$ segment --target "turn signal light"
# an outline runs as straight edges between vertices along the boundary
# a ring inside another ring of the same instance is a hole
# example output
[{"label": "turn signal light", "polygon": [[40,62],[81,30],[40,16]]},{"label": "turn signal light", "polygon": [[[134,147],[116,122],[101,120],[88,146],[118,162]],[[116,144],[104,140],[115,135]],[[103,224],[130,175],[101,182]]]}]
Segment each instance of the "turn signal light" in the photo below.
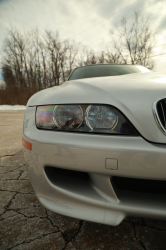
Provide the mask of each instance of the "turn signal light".
[{"label": "turn signal light", "polygon": [[26,148],[31,151],[32,149],[32,144],[28,142],[22,138],[22,145]]}]

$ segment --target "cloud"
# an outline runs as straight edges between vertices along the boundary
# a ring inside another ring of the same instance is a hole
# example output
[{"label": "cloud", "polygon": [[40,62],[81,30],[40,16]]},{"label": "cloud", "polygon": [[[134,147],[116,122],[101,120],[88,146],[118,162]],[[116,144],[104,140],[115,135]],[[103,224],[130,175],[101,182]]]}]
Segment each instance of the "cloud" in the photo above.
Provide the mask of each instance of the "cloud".
[{"label": "cloud", "polygon": [[[166,23],[166,17],[165,19],[166,10],[165,1],[151,0],[153,1],[137,0],[96,0],[83,1],[79,0],[67,0],[69,1],[61,0],[30,0],[26,1],[18,0],[0,0],[0,48],[10,26],[16,27],[20,30],[24,30],[27,31],[37,27],[42,33],[47,29],[56,31],[58,30],[62,39],[72,38],[96,50],[104,49],[105,43],[110,42],[110,30],[114,31],[114,26],[116,23],[120,23],[122,16],[127,17],[130,22],[134,10],[142,10],[141,14],[145,17],[149,16],[150,23],[153,30],[156,32],[162,31],[157,36],[157,42],[164,43],[163,36],[161,35]],[[159,56],[156,61],[160,61]],[[161,47],[158,51],[162,51]]]},{"label": "cloud", "polygon": [[159,32],[164,29],[166,29],[166,17],[165,17],[160,21],[160,25],[159,23],[157,30],[158,28],[158,32]]}]

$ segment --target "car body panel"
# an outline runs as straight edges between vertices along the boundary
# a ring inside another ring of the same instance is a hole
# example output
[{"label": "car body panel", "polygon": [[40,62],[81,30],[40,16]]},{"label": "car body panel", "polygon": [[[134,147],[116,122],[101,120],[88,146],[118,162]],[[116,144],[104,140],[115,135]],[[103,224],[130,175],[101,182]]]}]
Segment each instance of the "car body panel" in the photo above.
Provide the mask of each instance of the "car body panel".
[{"label": "car body panel", "polygon": [[[30,119],[28,127],[25,132],[25,136],[33,141],[40,143],[40,148],[45,148],[45,152],[40,157],[45,164],[52,165],[59,167],[70,169],[103,174],[107,174],[111,172],[115,175],[132,177],[136,177],[153,179],[153,178],[161,180],[166,178],[165,164],[166,160],[166,145],[163,145],[150,143],[140,137],[97,135],[90,135],[86,133],[74,133],[68,132],[40,130],[36,128],[34,114]],[[106,159],[118,159],[118,169],[114,170],[106,169]],[[50,157],[50,151],[54,154],[56,161]]]},{"label": "car body panel", "polygon": [[[151,179],[166,180],[166,174],[165,168],[166,156],[165,152],[166,145],[157,146],[149,143],[140,137],[132,138],[99,136],[95,135],[88,139],[88,135],[68,133],[51,133],[48,131],[37,130],[35,140],[31,140],[24,136],[22,137],[32,144],[32,150],[24,149],[24,157],[27,163],[29,176],[34,190],[39,200],[44,206],[53,211],[69,216],[82,219],[116,226],[127,216],[135,216],[159,218],[161,219],[166,218],[166,202],[161,195],[161,199],[152,195],[141,194],[136,195],[131,193],[128,196],[121,194],[120,200],[113,188],[110,180],[112,176],[122,176]],[[51,166],[66,169],[89,172],[90,178],[90,182],[73,181],[63,178],[63,179],[56,177],[53,184],[46,175],[44,169],[47,166]],[[118,170],[109,170],[105,168],[105,161],[108,157],[117,159],[118,163]],[[46,136],[41,136],[43,131]]]},{"label": "car body panel", "polygon": [[[166,200],[164,195],[139,192],[122,190],[118,190],[113,181],[113,177],[123,177],[139,179],[166,181],[166,138],[159,128],[155,120],[153,112],[153,103],[160,98],[166,96],[166,76],[155,72],[148,73],[138,73],[127,75],[108,77],[101,77],[68,81],[61,85],[41,91],[32,96],[28,102],[25,114],[23,139],[31,144],[30,150],[24,147],[24,156],[33,188],[40,202],[47,208],[55,212],[81,219],[117,226],[126,216],[137,216],[164,219],[166,218]],[[93,133],[46,130],[37,128],[35,119],[36,107],[40,105],[55,105],[58,104],[103,104],[112,105],[123,113],[134,126],[137,130],[138,134],[134,136],[125,135],[97,134]],[[61,175],[57,173],[52,175],[47,173],[46,168],[74,171],[81,173],[87,173],[90,178],[80,180],[70,176]]]},{"label": "car body panel", "polygon": [[51,88],[37,93],[31,97],[26,106],[42,105],[59,104],[70,104],[68,103],[77,104],[95,104],[99,103],[102,104],[106,104],[114,106],[120,110],[130,121],[144,138],[149,141],[159,143],[166,143],[166,138],[160,130],[159,130],[155,120],[154,119],[153,111],[152,107],[155,100],[161,97],[166,96],[166,75],[161,74],[153,72],[148,73],[138,73],[120,76],[106,77],[91,78],[79,80],[70,81],[66,82],[60,86]]}]

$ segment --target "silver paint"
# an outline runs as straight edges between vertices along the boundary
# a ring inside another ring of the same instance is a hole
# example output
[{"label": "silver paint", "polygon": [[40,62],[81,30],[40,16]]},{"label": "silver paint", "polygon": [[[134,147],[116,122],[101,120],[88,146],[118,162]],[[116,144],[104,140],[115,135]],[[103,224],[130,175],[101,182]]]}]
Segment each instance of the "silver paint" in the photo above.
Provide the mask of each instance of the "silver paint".
[{"label": "silver paint", "polygon": [[127,75],[107,77],[103,77],[84,79],[69,81],[59,86],[57,86],[43,90],[37,93],[30,98],[26,106],[44,105],[73,104],[105,104],[112,105],[119,109],[132,123],[141,134],[143,137],[152,142],[162,143],[166,143],[166,138],[158,127],[154,119],[152,108],[153,102],[158,98],[162,97],[166,90],[166,75],[154,72],[148,73],[138,73]]},{"label": "silver paint", "polygon": [[[127,216],[137,216],[164,219],[166,218],[166,201],[162,195],[138,194],[134,192],[122,192],[113,187],[111,180],[112,176],[118,176],[157,180],[166,180],[166,138],[156,124],[153,114],[152,105],[158,97],[160,100],[166,85],[166,76],[161,74],[160,73],[141,73],[122,76],[95,78],[67,82],[58,87],[51,88],[40,92],[31,97],[27,104],[28,106],[56,104],[107,104],[115,106],[124,113],[137,129],[143,137],[117,136],[77,133],[62,132],[58,131],[46,131],[37,129],[35,123],[35,107],[27,108],[32,110],[26,118],[23,138],[32,144],[32,152],[24,147],[24,154],[33,188],[40,202],[46,207],[51,210],[65,215],[101,223],[113,225],[117,225]],[[73,170],[81,171],[89,173],[90,181],[78,181],[72,182],[68,179],[53,177],[53,182],[48,178],[44,170],[45,166],[49,166]],[[116,159],[119,167],[115,170],[106,168],[106,159]],[[156,144],[152,142],[158,142],[164,144]]]}]

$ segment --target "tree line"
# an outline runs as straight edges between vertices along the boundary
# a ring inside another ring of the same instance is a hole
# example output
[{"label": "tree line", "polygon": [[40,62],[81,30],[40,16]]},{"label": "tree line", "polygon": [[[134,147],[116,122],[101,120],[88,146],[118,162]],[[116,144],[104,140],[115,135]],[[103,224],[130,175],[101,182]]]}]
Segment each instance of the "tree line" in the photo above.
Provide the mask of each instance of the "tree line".
[{"label": "tree line", "polygon": [[22,32],[14,28],[9,29],[2,45],[0,61],[3,77],[6,84],[6,88],[0,90],[1,104],[25,104],[31,95],[40,90],[50,87],[62,84],[68,77],[74,68],[80,66],[101,63],[139,64],[147,67],[153,69],[154,63],[150,57],[152,53],[154,45],[154,36],[149,24],[148,18],[143,18],[139,12],[134,12],[133,19],[129,22],[126,18],[122,18],[119,26],[115,26],[114,31],[110,35],[110,43],[106,44],[104,50],[96,52],[83,45],[72,40],[68,39],[62,41],[58,32],[54,32],[50,30],[46,30],[44,34],[41,34],[37,28],[29,32]]}]

